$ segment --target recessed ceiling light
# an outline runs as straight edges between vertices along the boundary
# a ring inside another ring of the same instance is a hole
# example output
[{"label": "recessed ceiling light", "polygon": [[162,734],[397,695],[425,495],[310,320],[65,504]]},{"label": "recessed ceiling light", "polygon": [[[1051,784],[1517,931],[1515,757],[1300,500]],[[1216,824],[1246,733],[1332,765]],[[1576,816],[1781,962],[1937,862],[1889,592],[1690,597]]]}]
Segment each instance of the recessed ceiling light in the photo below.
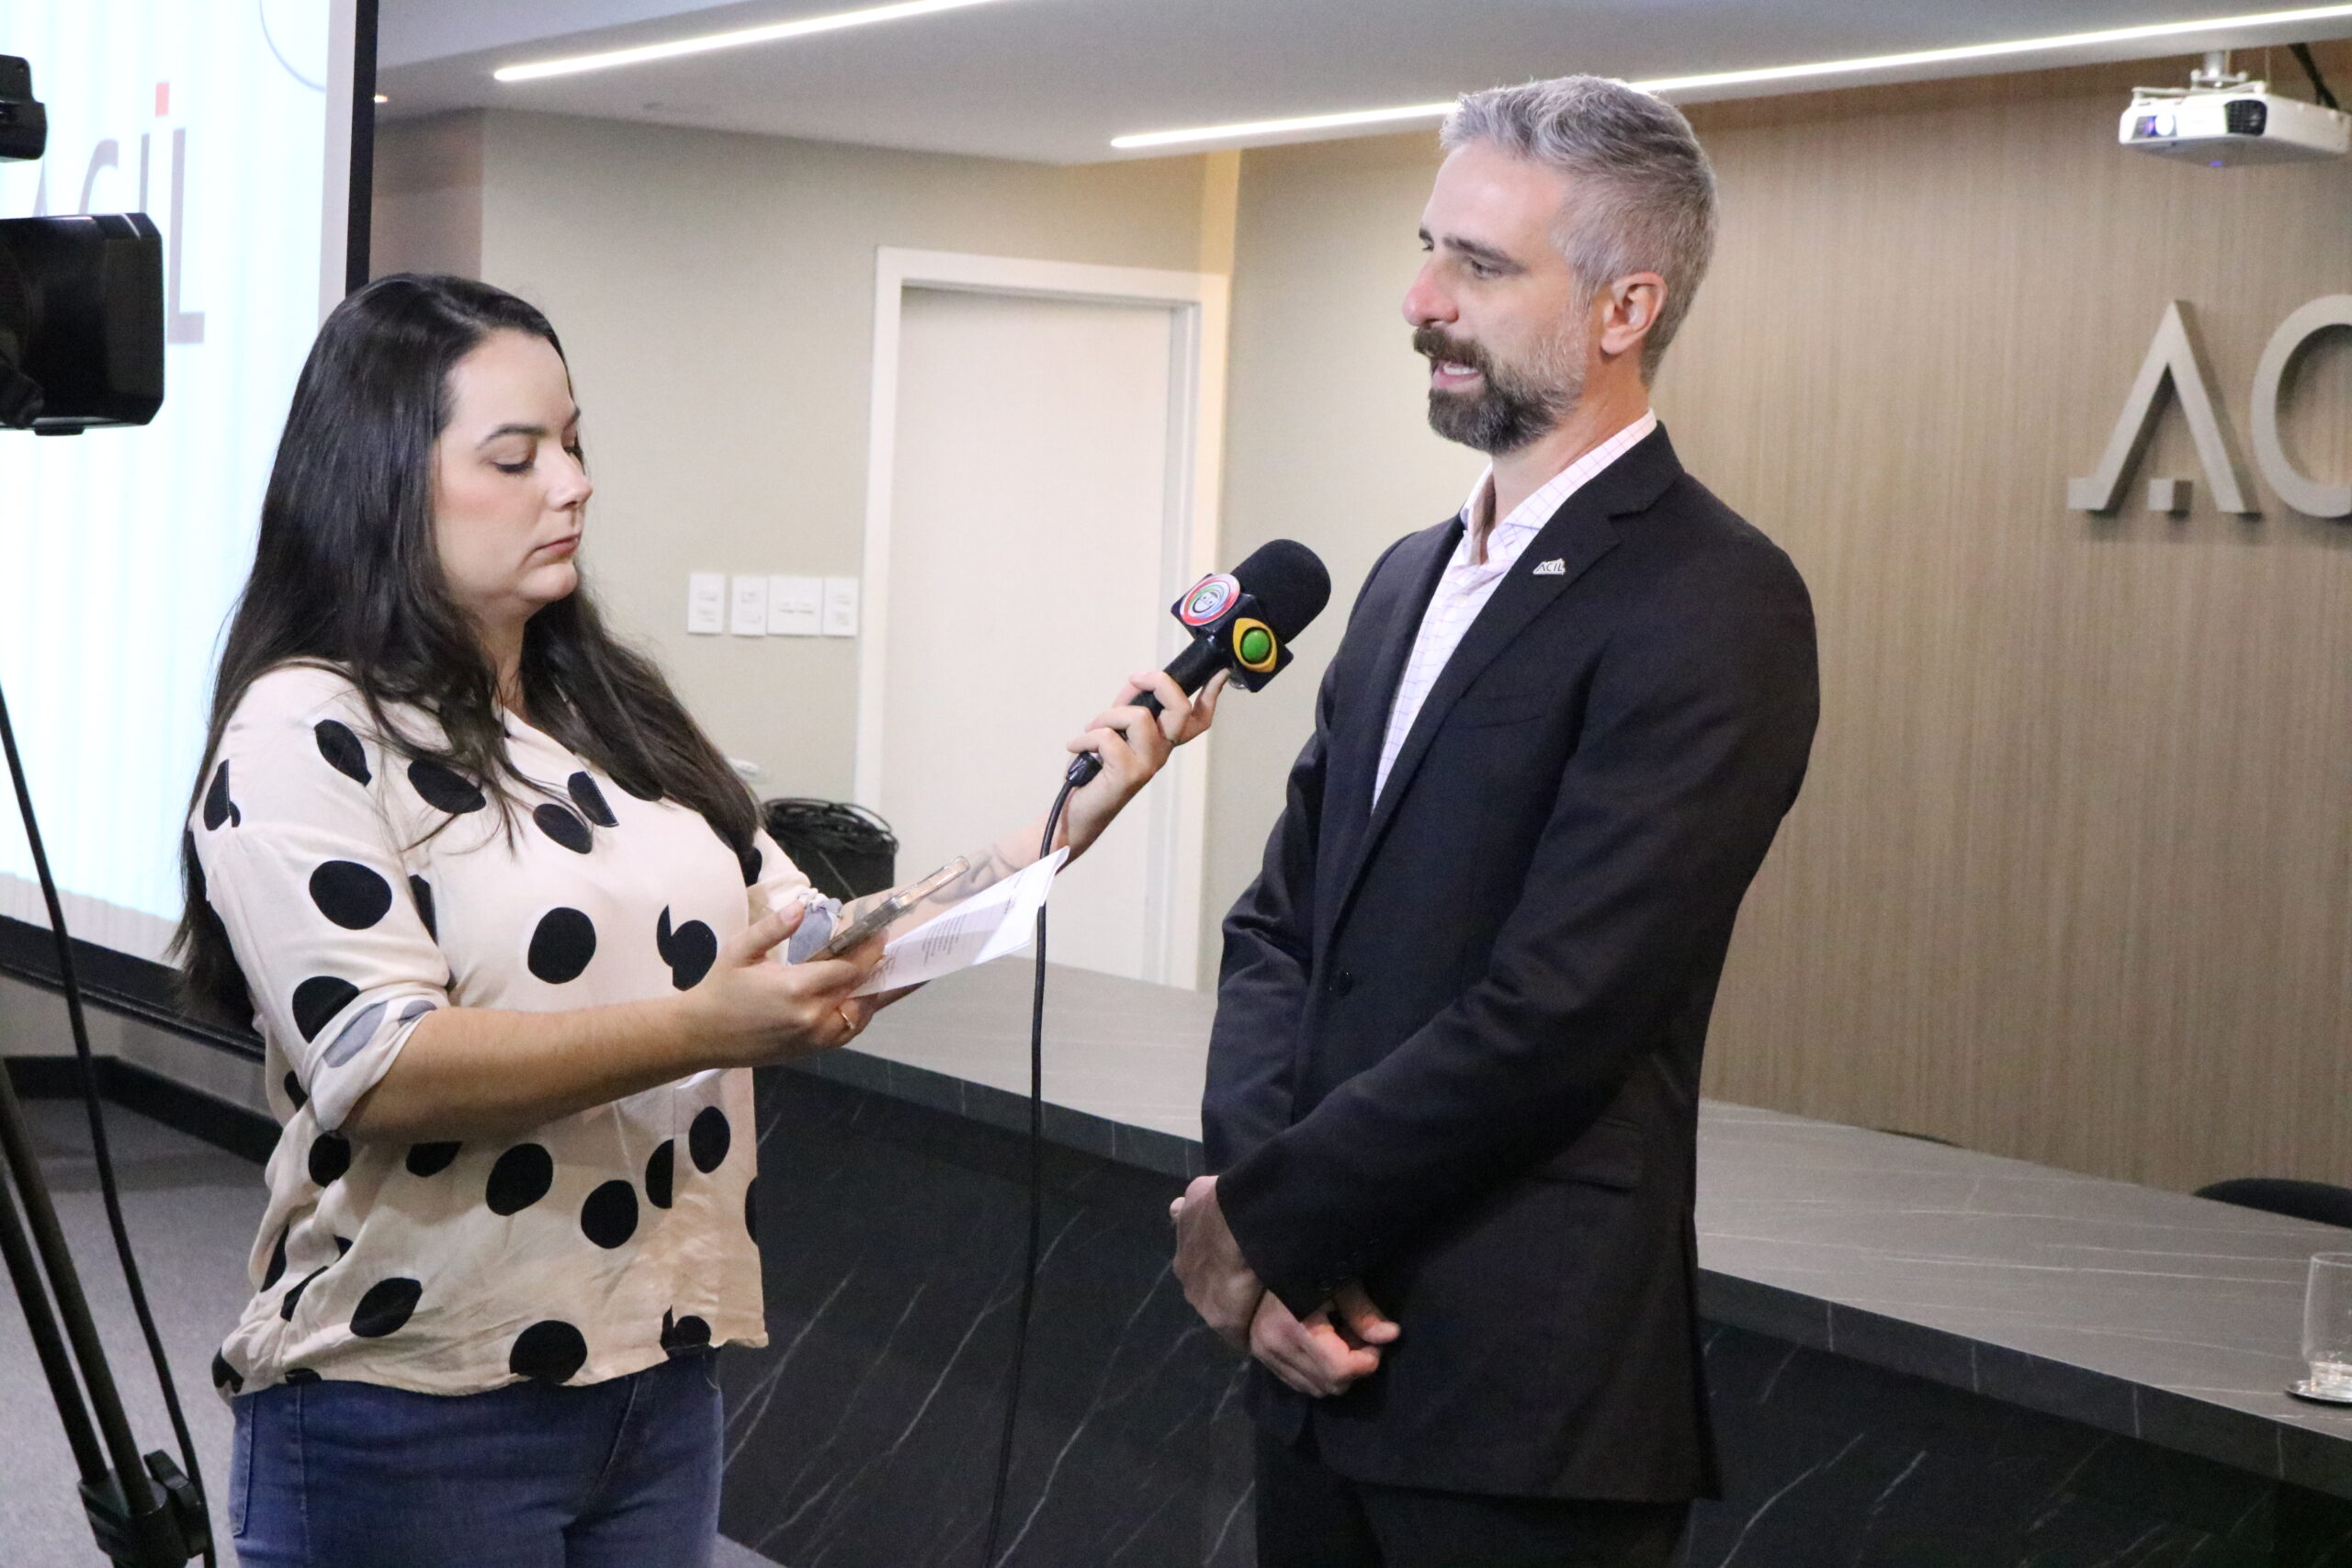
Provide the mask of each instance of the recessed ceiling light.
[{"label": "recessed ceiling light", "polygon": [[999,2],[995,0],[901,0],[898,3],[696,37],[496,69],[492,74],[500,82],[519,82],[647,62],[725,49],[781,40],[900,19],[907,19]]},{"label": "recessed ceiling light", "polygon": [[[1824,62],[1650,79],[1630,85],[1661,95],[1906,69],[1915,67],[2156,40],[2230,29],[2280,28],[2352,18],[2352,5],[2339,4],[2288,10],[2129,27],[2071,34]],[[1352,111],[1117,136],[1110,143],[1119,151],[1155,148],[1205,141],[1230,141],[1442,117],[1454,107],[1452,101],[1370,110]]]},{"label": "recessed ceiling light", "polygon": [[1361,111],[1350,111],[1191,129],[1123,135],[1112,138],[1111,146],[1124,150],[1159,147],[1202,141],[1230,140],[1442,117],[1454,107],[1453,100],[1438,103]]},{"label": "recessed ceiling light", "polygon": [[390,98],[386,95],[379,93],[374,95],[373,101],[379,105],[390,104]]}]

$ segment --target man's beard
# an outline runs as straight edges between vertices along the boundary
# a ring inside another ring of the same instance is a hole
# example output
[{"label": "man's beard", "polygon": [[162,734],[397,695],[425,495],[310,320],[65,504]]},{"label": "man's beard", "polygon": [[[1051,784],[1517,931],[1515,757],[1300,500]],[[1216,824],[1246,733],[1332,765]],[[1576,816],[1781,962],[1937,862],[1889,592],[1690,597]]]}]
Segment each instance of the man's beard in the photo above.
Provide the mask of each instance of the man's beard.
[{"label": "man's beard", "polygon": [[1521,449],[1555,427],[1579,400],[1583,385],[1582,364],[1568,344],[1555,339],[1529,366],[1503,366],[1495,362],[1481,344],[1452,339],[1433,324],[1425,324],[1414,332],[1413,349],[1432,361],[1464,365],[1479,372],[1480,387],[1476,392],[1448,392],[1432,386],[1429,393],[1428,422],[1440,435],[1492,456]]}]

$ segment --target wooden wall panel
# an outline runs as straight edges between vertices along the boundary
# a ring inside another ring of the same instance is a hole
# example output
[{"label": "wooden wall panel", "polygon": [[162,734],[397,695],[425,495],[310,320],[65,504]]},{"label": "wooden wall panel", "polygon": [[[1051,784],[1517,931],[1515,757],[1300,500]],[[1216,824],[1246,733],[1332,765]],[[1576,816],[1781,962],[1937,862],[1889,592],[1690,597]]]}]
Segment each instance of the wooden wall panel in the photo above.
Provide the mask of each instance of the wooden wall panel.
[{"label": "wooden wall panel", "polygon": [[[1970,1145],[2173,1187],[2253,1173],[2352,1179],[2352,525],[2294,515],[2257,479],[2261,519],[2220,516],[2174,410],[2112,519],[2066,512],[2064,480],[2092,470],[2167,300],[2189,300],[2249,473],[2248,386],[2265,341],[2288,311],[2320,293],[2352,292],[2352,164],[2231,171],[2177,165],[2115,147],[2113,130],[2130,83],[2185,77],[2187,61],[1724,105],[1692,111],[1721,174],[1726,225],[1719,260],[1657,392],[1690,467],[1792,551],[1814,589],[1822,633],[1825,716],[1808,789],[1750,898],[1723,990],[1707,1087],[1724,1098],[1943,1135]],[[2339,333],[2303,366],[2288,429],[2308,472],[2339,479],[2352,469],[2352,349]],[[2178,520],[2140,509],[2147,478],[2193,479],[2194,505]],[[2352,84],[2352,49],[2322,53],[2339,85]]]}]

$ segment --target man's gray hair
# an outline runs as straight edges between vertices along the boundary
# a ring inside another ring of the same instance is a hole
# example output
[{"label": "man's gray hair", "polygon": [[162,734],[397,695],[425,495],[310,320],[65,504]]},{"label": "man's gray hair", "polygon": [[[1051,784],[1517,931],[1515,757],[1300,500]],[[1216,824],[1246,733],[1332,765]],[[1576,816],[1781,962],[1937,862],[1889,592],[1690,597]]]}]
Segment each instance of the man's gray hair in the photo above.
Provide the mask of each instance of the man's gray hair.
[{"label": "man's gray hair", "polygon": [[1684,318],[1711,260],[1716,227],[1715,183],[1712,166],[1685,118],[1664,100],[1618,81],[1586,75],[1574,75],[1464,95],[1442,125],[1440,143],[1449,152],[1471,141],[1485,141],[1569,177],[1573,193],[1555,236],[1586,299],[1615,279],[1636,272],[1656,272],[1667,282],[1665,303],[1644,344],[1642,368],[1648,380]]}]

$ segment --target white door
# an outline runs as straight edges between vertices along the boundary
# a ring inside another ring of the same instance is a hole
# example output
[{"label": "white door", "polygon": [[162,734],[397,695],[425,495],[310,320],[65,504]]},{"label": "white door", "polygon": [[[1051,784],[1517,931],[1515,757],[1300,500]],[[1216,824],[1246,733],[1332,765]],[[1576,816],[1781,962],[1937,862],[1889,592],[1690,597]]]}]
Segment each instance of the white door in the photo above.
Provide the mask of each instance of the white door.
[{"label": "white door", "polygon": [[[1106,705],[1127,672],[1164,661],[1175,645],[1168,604],[1186,559],[1174,434],[1179,312],[1166,307],[908,288],[902,300],[887,561],[878,807],[899,835],[902,881],[986,843],[1046,809],[1069,760],[1062,744]],[[1053,896],[1050,955],[1057,963],[1190,987],[1193,975],[1167,973],[1170,877],[1198,877],[1198,867],[1178,865],[1173,767],[1061,879]]]}]

